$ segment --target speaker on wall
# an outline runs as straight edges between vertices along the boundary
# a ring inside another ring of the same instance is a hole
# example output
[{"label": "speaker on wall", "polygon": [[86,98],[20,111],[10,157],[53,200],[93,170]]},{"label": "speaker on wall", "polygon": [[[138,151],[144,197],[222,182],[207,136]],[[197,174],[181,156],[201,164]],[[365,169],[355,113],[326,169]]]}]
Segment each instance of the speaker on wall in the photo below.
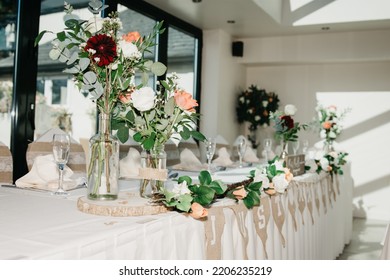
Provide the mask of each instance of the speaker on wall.
[{"label": "speaker on wall", "polygon": [[232,43],[232,55],[238,57],[242,57],[243,55],[243,53],[244,45],[242,41],[237,41]]}]

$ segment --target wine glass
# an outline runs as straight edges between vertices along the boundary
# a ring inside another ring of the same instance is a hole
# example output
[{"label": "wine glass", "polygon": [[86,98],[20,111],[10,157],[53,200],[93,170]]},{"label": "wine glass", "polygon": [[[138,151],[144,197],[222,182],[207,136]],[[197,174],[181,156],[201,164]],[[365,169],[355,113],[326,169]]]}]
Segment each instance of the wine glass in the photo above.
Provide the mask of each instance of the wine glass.
[{"label": "wine glass", "polygon": [[247,146],[246,139],[245,137],[240,137],[238,140],[237,146],[237,150],[239,158],[239,166],[240,168],[243,167],[243,157],[244,157]]},{"label": "wine glass", "polygon": [[68,160],[70,149],[70,138],[68,134],[55,134],[54,133],[52,142],[53,146],[53,153],[54,159],[58,167],[59,171],[59,176],[58,189],[52,194],[57,195],[65,195],[69,194],[63,189],[63,174],[65,166]]},{"label": "wine glass", "polygon": [[302,151],[305,155],[306,154],[308,150],[309,146],[309,141],[307,140],[303,140],[303,141],[302,145],[303,143]]},{"label": "wine glass", "polygon": [[270,151],[271,153],[272,143],[272,139],[270,138],[265,138],[264,141],[265,157],[267,163],[270,159],[268,158],[269,156]]},{"label": "wine glass", "polygon": [[298,139],[297,141],[293,141],[292,144],[293,151],[294,155],[296,155],[298,150],[300,146],[300,142]]},{"label": "wine glass", "polygon": [[208,167],[208,171],[211,172],[211,162],[215,152],[216,148],[216,144],[215,139],[211,138],[208,138],[205,142],[206,150],[206,154]]}]

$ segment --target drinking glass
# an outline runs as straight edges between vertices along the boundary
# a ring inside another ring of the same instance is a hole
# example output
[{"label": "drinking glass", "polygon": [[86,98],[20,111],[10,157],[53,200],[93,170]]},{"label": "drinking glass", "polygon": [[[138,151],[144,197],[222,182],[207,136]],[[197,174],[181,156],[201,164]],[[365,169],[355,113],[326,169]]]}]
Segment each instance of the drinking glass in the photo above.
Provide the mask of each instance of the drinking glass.
[{"label": "drinking glass", "polygon": [[272,139],[270,138],[265,138],[264,141],[265,157],[267,163],[270,159],[268,158],[269,156],[270,151],[271,153],[272,143]]},{"label": "drinking glass", "polygon": [[205,143],[206,149],[206,154],[208,167],[208,171],[211,172],[211,162],[213,157],[215,153],[216,148],[216,144],[215,139],[211,138],[208,138]]},{"label": "drinking glass", "polygon": [[302,145],[303,143],[302,151],[305,155],[306,154],[308,150],[309,146],[309,144],[308,140],[303,140],[303,141]]},{"label": "drinking glass", "polygon": [[59,171],[59,176],[58,189],[52,194],[57,195],[65,195],[69,194],[63,189],[63,174],[65,166],[68,160],[70,149],[70,138],[68,134],[55,134],[54,133],[52,142],[53,146],[53,153],[54,159],[58,167]]},{"label": "drinking glass", "polygon": [[293,151],[294,155],[296,155],[299,148],[300,144],[299,140],[295,141],[293,141],[292,144]]},{"label": "drinking glass", "polygon": [[243,167],[243,157],[244,157],[247,146],[246,139],[245,137],[241,137],[238,139],[237,150],[239,158],[239,166],[240,168]]}]

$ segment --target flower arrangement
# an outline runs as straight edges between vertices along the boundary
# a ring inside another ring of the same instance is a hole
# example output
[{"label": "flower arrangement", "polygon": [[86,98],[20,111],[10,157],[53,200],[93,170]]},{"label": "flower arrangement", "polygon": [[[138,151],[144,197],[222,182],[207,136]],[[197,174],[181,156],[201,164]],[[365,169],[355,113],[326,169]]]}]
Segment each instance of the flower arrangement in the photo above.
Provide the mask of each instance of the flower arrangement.
[{"label": "flower arrangement", "polygon": [[[73,75],[79,89],[88,92],[91,98],[97,105],[100,112],[110,114],[118,101],[121,93],[135,87],[134,78],[136,71],[144,72],[147,78],[148,71],[159,76],[165,74],[166,68],[162,63],[145,59],[144,54],[149,48],[153,47],[156,36],[165,30],[161,30],[162,22],[156,24],[151,34],[143,38],[136,30],[120,36],[122,25],[117,12],[110,13],[108,17],[103,19],[98,16],[108,6],[97,0],[91,0],[88,5],[88,10],[94,15],[88,20],[82,20],[72,13],[74,8],[69,4],[64,2],[65,16],[65,29],[57,33],[52,42],[52,48],[49,54],[51,59],[66,63],[67,67],[63,72]],[[36,45],[46,33],[54,33],[46,30],[40,33],[36,39]],[[145,84],[145,78],[142,83]]]},{"label": "flower arrangement", "polygon": [[301,124],[298,122],[294,122],[293,116],[297,113],[297,109],[293,104],[289,104],[285,106],[285,107],[283,112],[279,111],[271,112],[270,115],[270,119],[274,121],[274,126],[277,139],[280,139],[286,143],[289,141],[297,141],[299,135],[297,135],[301,128],[306,129],[307,125],[305,124]]},{"label": "flower arrangement", "polygon": [[[263,89],[258,89],[256,85],[251,85],[248,89],[239,94],[237,101],[236,109],[237,119],[239,123],[248,122],[250,123],[249,130],[253,133],[260,126],[268,126],[270,123],[269,116],[270,112],[277,110],[279,105],[279,100],[278,96],[273,92],[267,92]],[[256,139],[249,138],[250,142],[251,141],[254,148],[256,147]]]},{"label": "flower arrangement", "polygon": [[325,107],[319,104],[317,104],[316,111],[318,115],[316,120],[314,120],[314,124],[319,128],[320,136],[323,140],[324,138],[327,143],[330,143],[336,139],[340,135],[342,131],[342,127],[341,122],[349,111],[349,109],[347,109],[340,111],[338,109],[335,105],[330,105],[332,106]]},{"label": "flower arrangement", "polygon": [[305,170],[312,173],[316,172],[318,174],[323,171],[331,175],[336,174],[343,175],[342,165],[343,167],[347,162],[346,158],[349,154],[345,152],[341,152],[331,151],[325,154],[322,150],[316,153],[315,158],[307,161],[305,166]]},{"label": "flower arrangement", "polygon": [[191,94],[180,88],[177,83],[178,76],[174,73],[166,79],[159,82],[159,88],[156,92],[151,87],[146,87],[139,89],[134,88],[123,93],[119,96],[121,103],[118,108],[114,113],[113,129],[117,129],[117,135],[121,142],[126,142],[129,136],[130,131],[134,132],[133,139],[141,144],[145,150],[149,150],[159,145],[164,145],[170,138],[185,139],[193,138],[201,141],[205,140],[204,135],[194,129],[197,120],[200,115],[196,113],[195,108],[198,104]]},{"label": "flower arrangement", "polygon": [[194,218],[198,219],[207,217],[208,213],[207,208],[218,198],[228,197],[236,200],[237,201],[242,200],[248,209],[260,204],[260,192],[261,182],[250,182],[246,184],[240,184],[229,187],[219,180],[213,180],[209,172],[204,170],[199,173],[198,179],[199,183],[195,184],[189,176],[183,176],[179,177],[176,183],[171,190],[164,188],[160,194],[155,199],[156,202],[161,202],[166,206],[182,212],[186,212]]},{"label": "flower arrangement", "polygon": [[[136,30],[120,35],[122,25],[118,12],[111,12],[104,20],[98,16],[108,6],[99,0],[91,0],[88,4],[88,10],[92,13],[92,17],[88,20],[79,19],[73,12],[73,8],[69,3],[64,2],[65,16],[65,27],[63,31],[56,33],[52,43],[52,48],[49,54],[51,59],[66,63],[67,67],[63,72],[73,75],[75,81],[80,90],[88,93],[92,100],[97,106],[99,113],[99,132],[90,139],[90,163],[87,171],[88,183],[88,198],[108,200],[116,199],[119,191],[117,179],[119,175],[119,141],[111,135],[111,116],[114,110],[120,102],[120,96],[136,89],[141,93],[148,92],[147,84],[149,71],[158,76],[164,75],[167,67],[159,62],[154,62],[145,58],[145,54],[151,47],[155,46],[155,38],[164,31],[161,22],[155,25],[151,34],[142,37]],[[142,72],[142,83],[135,85],[135,72]],[[37,37],[35,42],[36,46],[46,33],[54,33],[49,31],[42,31]]]},{"label": "flower arrangement", "polygon": [[253,182],[258,183],[256,182],[261,182],[261,189],[266,193],[270,195],[274,195],[277,193],[284,193],[288,186],[288,185],[293,178],[293,175],[288,168],[284,167],[283,161],[276,157],[265,167],[260,167],[255,170],[251,171],[251,177],[253,178]]}]

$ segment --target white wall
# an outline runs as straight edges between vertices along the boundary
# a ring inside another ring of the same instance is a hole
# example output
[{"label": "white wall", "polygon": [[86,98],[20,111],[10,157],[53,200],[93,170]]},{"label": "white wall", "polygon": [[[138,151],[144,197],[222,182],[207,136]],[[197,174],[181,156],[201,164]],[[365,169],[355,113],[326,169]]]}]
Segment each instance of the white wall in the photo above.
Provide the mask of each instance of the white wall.
[{"label": "white wall", "polygon": [[236,97],[245,87],[245,67],[237,63],[237,58],[231,55],[231,47],[232,43],[230,35],[223,31],[219,30],[203,31],[202,75],[201,96],[201,115],[200,129],[206,136],[213,137],[220,135],[224,137],[231,145],[239,133],[239,128],[236,120],[235,111]]},{"label": "white wall", "polygon": [[[314,35],[253,39],[244,40],[245,52],[246,56],[240,61],[247,65],[247,85],[256,84],[271,91],[275,91],[280,97],[282,106],[289,103],[296,104],[299,110],[296,116],[297,121],[308,122],[316,115],[314,109],[316,105],[318,93],[325,92],[329,95],[328,101],[332,101],[340,107],[346,106],[352,109],[345,122],[345,130],[338,140],[340,147],[348,152],[351,163],[351,172],[355,183],[354,196],[355,216],[366,216],[372,219],[390,220],[390,205],[388,201],[390,194],[390,151],[385,144],[390,142],[390,127],[388,123],[390,119],[390,78],[390,29],[373,31],[341,33],[331,33],[323,35]],[[301,139],[306,138],[313,144],[321,139],[314,132],[305,132],[300,134]]]},{"label": "white wall", "polygon": [[[232,131],[239,132],[240,128],[235,120],[235,111],[232,105],[235,101],[237,89],[241,84],[242,66],[246,66],[245,88],[252,84],[277,93],[281,101],[281,109],[285,104],[292,103],[298,107],[296,121],[309,122],[314,118],[317,94],[340,107],[348,105],[352,110],[345,121],[345,130],[338,140],[340,148],[350,153],[351,171],[355,184],[354,194],[355,216],[366,216],[371,219],[390,220],[390,204],[387,200],[390,196],[390,150],[387,146],[390,141],[390,104],[389,100],[390,84],[390,30],[339,33],[331,33],[265,38],[242,38],[244,45],[244,58],[231,58],[227,36],[219,31],[205,31],[203,77],[202,95],[203,127],[206,132],[218,131],[226,133],[231,141],[234,137]],[[312,145],[320,138],[313,132],[302,132],[299,137],[309,139]],[[260,139],[269,136],[271,128],[259,130]],[[226,57],[221,57],[222,41],[226,41]],[[221,96],[230,101],[220,101]],[[236,129],[232,129],[232,124],[236,124]],[[223,108],[221,102],[225,102]],[[227,80],[229,85],[224,84]]]}]

